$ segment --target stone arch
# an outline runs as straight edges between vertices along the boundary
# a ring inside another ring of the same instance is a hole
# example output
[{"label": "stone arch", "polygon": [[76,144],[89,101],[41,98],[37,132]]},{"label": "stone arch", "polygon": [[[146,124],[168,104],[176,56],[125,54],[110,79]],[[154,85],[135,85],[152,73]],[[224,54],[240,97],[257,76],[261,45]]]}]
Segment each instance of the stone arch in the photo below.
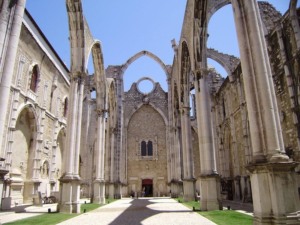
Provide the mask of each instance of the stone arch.
[{"label": "stone arch", "polygon": [[[39,124],[38,120],[35,118],[38,118],[38,116],[35,108],[33,104],[31,103],[28,103],[20,105],[17,111],[16,115],[17,115],[15,119],[17,120],[23,111],[23,110],[27,109],[31,112],[33,117],[36,119],[35,122],[36,123],[31,123],[35,125],[34,130],[36,131],[38,130]],[[16,124],[15,124],[10,128],[15,128]]]},{"label": "stone arch", "polygon": [[66,4],[68,17],[69,21],[70,45],[71,45],[71,71],[74,72],[84,72],[85,66],[86,63],[84,62],[85,58],[85,38],[84,33],[85,25],[81,0],[73,1],[75,0],[66,0]]},{"label": "stone arch", "polygon": [[180,103],[184,105],[185,106],[189,106],[189,102],[190,86],[191,65],[190,52],[186,41],[183,41],[181,44],[181,49],[180,68],[180,73],[179,82],[180,84],[178,88],[179,88],[178,94],[179,92]]},{"label": "stone arch", "polygon": [[229,4],[231,4],[231,0],[217,0],[213,1],[209,1],[207,12],[208,12],[207,16],[207,20],[209,24],[209,21],[214,14],[215,13],[220,9],[225,6]]},{"label": "stone arch", "polygon": [[147,56],[152,59],[159,64],[165,73],[167,77],[167,79],[169,78],[169,74],[168,69],[167,67],[159,57],[152,53],[148,51],[144,50],[136,54],[127,60],[125,64],[123,64],[122,69],[122,73],[121,75],[123,76],[128,67],[134,62],[138,59],[143,56]]},{"label": "stone arch", "polygon": [[227,74],[228,75],[230,76],[234,71],[240,62],[240,60],[236,57],[232,55],[229,55],[221,53],[213,49],[207,49],[207,58],[213,59],[221,65],[222,65],[225,70],[226,70]]},{"label": "stone arch", "polygon": [[[265,2],[261,1],[263,2],[258,2],[260,12],[264,28],[265,35],[269,32],[274,29],[276,25],[278,20],[280,20],[281,16],[281,14],[274,8],[272,4]],[[216,0],[214,1],[209,1],[208,8],[207,20],[209,24],[209,22],[213,15],[219,10],[225,6],[231,4],[231,0]]]},{"label": "stone arch", "polygon": [[96,91],[97,99],[96,97],[97,109],[100,110],[105,110],[106,108],[107,89],[106,84],[105,72],[104,67],[104,63],[102,49],[100,41],[95,41],[92,46],[91,48],[91,52],[94,66],[94,80],[96,87]]},{"label": "stone arch", "polygon": [[[144,106],[144,103],[141,103],[135,107],[128,115],[128,116],[125,120],[124,127],[128,127],[128,123],[129,124],[132,117],[138,110]],[[154,110],[158,112],[163,119],[165,125],[165,127],[167,123],[168,125],[168,120],[167,118],[162,111],[150,102],[148,105],[150,105]]]},{"label": "stone arch", "polygon": [[30,103],[19,108],[17,117],[16,122],[13,128],[12,136],[14,141],[12,142],[10,147],[13,151],[7,157],[11,159],[11,165],[10,171],[11,183],[10,185],[12,202],[21,203],[28,203],[32,202],[32,191],[31,184],[34,177],[34,169],[36,153],[37,141],[38,122],[36,113],[34,109]]},{"label": "stone arch", "polygon": [[106,99],[107,104],[107,108],[109,112],[109,116],[112,121],[110,121],[110,124],[114,126],[116,126],[117,120],[117,102],[116,89],[116,85],[114,79],[110,78],[107,78],[107,101]]}]

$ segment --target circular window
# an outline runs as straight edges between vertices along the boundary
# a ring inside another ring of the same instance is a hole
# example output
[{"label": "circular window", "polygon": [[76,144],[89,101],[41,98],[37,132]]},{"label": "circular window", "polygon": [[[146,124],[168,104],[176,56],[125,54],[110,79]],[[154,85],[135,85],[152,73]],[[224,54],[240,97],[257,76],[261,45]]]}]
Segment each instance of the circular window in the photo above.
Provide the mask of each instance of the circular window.
[{"label": "circular window", "polygon": [[155,86],[155,85],[154,81],[150,78],[141,78],[137,83],[137,87],[139,92],[143,94],[147,94],[153,91]]}]

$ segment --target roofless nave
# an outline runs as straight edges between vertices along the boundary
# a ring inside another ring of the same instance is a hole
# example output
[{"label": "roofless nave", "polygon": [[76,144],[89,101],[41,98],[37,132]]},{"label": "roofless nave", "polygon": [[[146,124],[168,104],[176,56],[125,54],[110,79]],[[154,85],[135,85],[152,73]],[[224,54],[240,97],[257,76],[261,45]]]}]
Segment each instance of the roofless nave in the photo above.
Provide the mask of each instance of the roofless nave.
[{"label": "roofless nave", "polygon": [[[188,0],[180,41],[174,44],[174,64],[168,67],[155,55],[148,51],[139,52],[122,65],[104,68],[101,44],[92,35],[84,18],[81,0],[66,0],[66,6],[69,22],[71,57],[70,71],[58,56],[25,8],[25,0],[10,1],[2,0],[0,24],[1,72],[0,98],[1,186],[1,208],[6,209],[17,204],[30,203],[39,204],[38,192],[45,196],[53,195],[58,199],[61,212],[79,213],[79,197],[91,197],[95,203],[104,203],[106,197],[120,198],[132,195],[161,196],[183,196],[185,200],[192,200],[198,192],[201,196],[201,210],[213,210],[221,208],[222,199],[226,199],[254,203],[254,224],[297,224],[297,220],[287,216],[299,209],[299,117],[299,58],[300,38],[299,19],[300,11],[296,8],[297,0],[291,0],[289,10],[283,16],[266,2],[234,0]],[[213,13],[229,3],[233,9],[240,53],[240,59],[207,48],[207,24]],[[123,88],[123,76],[127,68],[137,59],[144,56],[149,57],[161,66],[167,77],[168,91],[164,91],[159,84],[146,77],[134,83],[126,93]],[[214,70],[207,67],[207,58],[211,58],[223,65],[229,76],[224,80]],[[146,80],[154,85],[149,94],[142,92],[138,85]],[[90,54],[93,60],[94,74],[87,74],[87,61]],[[90,91],[96,91],[96,99],[91,98]]]}]

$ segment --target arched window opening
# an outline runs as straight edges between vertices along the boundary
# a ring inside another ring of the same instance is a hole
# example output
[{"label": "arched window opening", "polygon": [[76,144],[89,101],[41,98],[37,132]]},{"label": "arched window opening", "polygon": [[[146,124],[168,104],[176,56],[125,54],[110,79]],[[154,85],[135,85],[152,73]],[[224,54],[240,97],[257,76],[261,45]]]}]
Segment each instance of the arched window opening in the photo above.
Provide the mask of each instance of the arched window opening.
[{"label": "arched window opening", "polygon": [[190,115],[191,119],[195,119],[196,117],[195,97],[195,91],[194,89],[190,91],[190,98],[189,96],[190,100],[189,102],[190,104]]},{"label": "arched window opening", "polygon": [[153,156],[153,146],[152,141],[149,141],[147,145],[148,155],[149,156]]},{"label": "arched window opening", "polygon": [[145,142],[147,141],[142,141],[141,144],[141,156],[144,157],[153,156],[153,142],[151,141]]},{"label": "arched window opening", "polygon": [[141,144],[141,154],[142,156],[146,156],[147,154],[147,146],[145,141],[142,141]]},{"label": "arched window opening", "polygon": [[[129,91],[133,83],[135,83],[140,79],[144,77],[148,77],[152,79],[156,82],[160,84],[161,88],[165,91],[168,91],[168,86],[165,72],[164,71],[160,65],[154,60],[153,59],[146,56],[142,56],[130,64],[130,65],[127,69],[124,74],[124,90],[125,92]],[[152,88],[152,82],[146,82],[148,81],[142,83],[145,85],[141,88],[144,90],[151,90]]]},{"label": "arched window opening", "polygon": [[64,109],[63,116],[66,117],[68,112],[68,98],[66,97],[64,101]]},{"label": "arched window opening", "polygon": [[39,70],[37,65],[36,64],[33,68],[31,77],[30,90],[33,90],[31,91],[36,92],[37,88],[38,78],[39,74]]}]

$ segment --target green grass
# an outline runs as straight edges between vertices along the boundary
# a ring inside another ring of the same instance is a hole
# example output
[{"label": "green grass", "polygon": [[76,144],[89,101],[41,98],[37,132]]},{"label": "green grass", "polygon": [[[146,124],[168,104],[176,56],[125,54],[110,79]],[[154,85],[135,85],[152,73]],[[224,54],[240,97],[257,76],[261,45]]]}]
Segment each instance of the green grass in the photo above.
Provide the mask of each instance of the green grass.
[{"label": "green grass", "polygon": [[192,201],[186,202],[183,201],[183,198],[178,198],[177,201],[181,203],[191,209],[200,210],[200,203],[196,201]]},{"label": "green grass", "polygon": [[242,213],[237,212],[233,210],[216,210],[218,211],[213,211],[199,212],[199,214],[205,217],[210,220],[219,225],[230,225],[234,224],[245,225],[252,225],[253,223],[253,217],[246,215]]},{"label": "green grass", "polygon": [[[230,225],[234,224],[245,225],[252,225],[253,223],[253,217],[242,213],[237,212],[233,210],[218,210],[214,211],[200,211],[196,212],[203,216],[212,221],[218,225]],[[178,201],[186,206],[191,209],[200,210],[200,203],[196,201],[184,202],[182,198],[177,198]]]},{"label": "green grass", "polygon": [[[54,225],[77,216],[81,214],[72,214],[58,213],[54,212],[52,213],[47,213],[29,218],[24,219],[13,222],[7,223],[4,224],[7,225],[30,225],[34,224],[45,225]],[[91,203],[87,203],[89,204],[82,204],[81,207],[81,213],[86,212],[92,211],[93,210],[102,206],[102,205]],[[107,204],[108,204],[116,200],[114,199],[108,199],[106,200]]]},{"label": "green grass", "polygon": [[46,213],[48,214],[44,214],[37,216],[36,216],[29,218],[16,221],[15,222],[5,223],[5,225],[30,225],[34,224],[45,225],[53,225],[72,218],[78,215],[76,214],[71,214],[53,213]]}]

